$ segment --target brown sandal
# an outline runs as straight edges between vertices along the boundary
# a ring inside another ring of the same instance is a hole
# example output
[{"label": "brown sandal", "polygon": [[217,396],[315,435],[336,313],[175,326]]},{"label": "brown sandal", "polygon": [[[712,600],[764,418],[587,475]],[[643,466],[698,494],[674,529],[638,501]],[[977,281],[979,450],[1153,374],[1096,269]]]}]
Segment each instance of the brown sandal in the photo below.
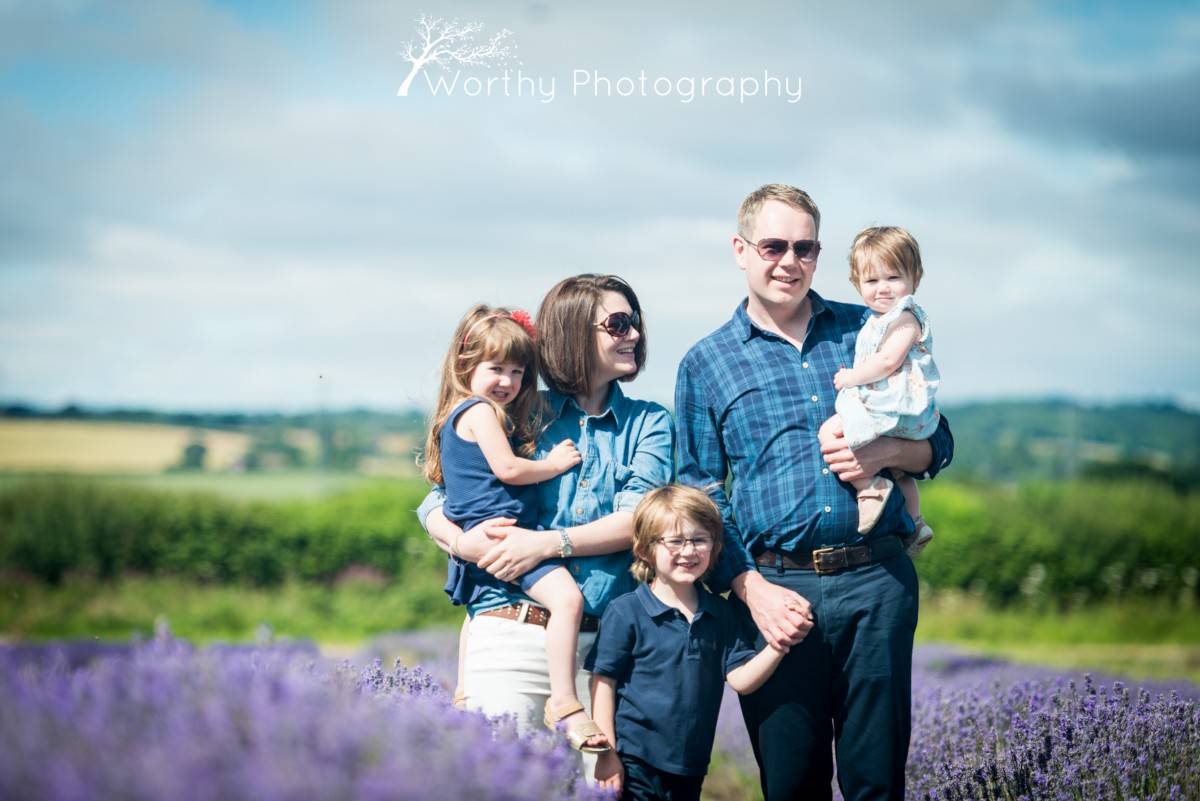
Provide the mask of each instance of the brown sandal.
[{"label": "brown sandal", "polygon": [[[572,748],[584,753],[601,754],[612,750],[609,744],[599,746],[586,744],[588,739],[598,736],[608,738],[591,718],[587,718],[585,722],[573,729],[564,725],[563,732]],[[544,722],[548,728],[557,729],[559,724],[567,717],[578,712],[584,711],[583,705],[577,701],[553,709],[548,701],[544,711]]]}]

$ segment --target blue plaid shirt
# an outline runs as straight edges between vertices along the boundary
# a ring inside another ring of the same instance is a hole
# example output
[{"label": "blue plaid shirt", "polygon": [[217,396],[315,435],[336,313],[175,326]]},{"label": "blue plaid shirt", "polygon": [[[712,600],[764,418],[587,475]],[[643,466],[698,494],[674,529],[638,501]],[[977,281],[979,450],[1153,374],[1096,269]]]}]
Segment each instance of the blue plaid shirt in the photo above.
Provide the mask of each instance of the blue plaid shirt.
[{"label": "blue plaid shirt", "polygon": [[[707,489],[721,510],[725,527],[724,546],[712,579],[715,589],[725,589],[734,576],[755,568],[752,555],[770,550],[786,554],[802,554],[818,548],[861,543],[865,538],[857,532],[858,511],[854,487],[838,480],[823,461],[817,436],[820,425],[835,413],[834,375],[840,367],[853,365],[856,335],[870,312],[865,306],[826,301],[810,290],[812,313],[802,349],[751,322],[743,300],[730,321],[691,348],[679,365],[675,398],[680,454],[679,481]],[[900,492],[893,492],[871,537],[909,535],[914,531]],[[944,415],[930,442],[933,455],[929,469],[921,478],[930,478],[951,461],[954,441]],[[727,497],[724,480],[732,474],[732,494]]]}]

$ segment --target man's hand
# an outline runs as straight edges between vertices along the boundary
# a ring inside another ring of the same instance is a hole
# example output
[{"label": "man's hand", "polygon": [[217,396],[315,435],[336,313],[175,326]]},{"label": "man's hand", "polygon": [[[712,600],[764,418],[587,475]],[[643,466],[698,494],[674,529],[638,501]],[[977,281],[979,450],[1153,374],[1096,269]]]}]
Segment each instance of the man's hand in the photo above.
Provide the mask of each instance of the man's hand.
[{"label": "man's hand", "polygon": [[884,468],[895,465],[899,455],[898,441],[890,437],[881,437],[855,450],[847,447],[840,420],[831,424],[823,425],[819,433],[822,456],[832,472],[843,481],[849,482],[862,478],[868,478],[875,475]]},{"label": "man's hand", "polygon": [[558,555],[557,540],[550,539],[553,532],[534,531],[510,525],[506,526],[491,526],[487,536],[498,540],[477,563],[478,566],[502,581],[514,581],[547,559]]},{"label": "man's hand", "polygon": [[619,797],[624,782],[625,772],[624,767],[615,751],[611,750],[598,756],[594,775],[598,787],[615,792]]},{"label": "man's hand", "polygon": [[801,642],[813,626],[811,607],[807,600],[793,591],[771,583],[754,571],[748,571],[733,579],[733,589],[748,607],[755,623],[770,647],[782,651]]}]

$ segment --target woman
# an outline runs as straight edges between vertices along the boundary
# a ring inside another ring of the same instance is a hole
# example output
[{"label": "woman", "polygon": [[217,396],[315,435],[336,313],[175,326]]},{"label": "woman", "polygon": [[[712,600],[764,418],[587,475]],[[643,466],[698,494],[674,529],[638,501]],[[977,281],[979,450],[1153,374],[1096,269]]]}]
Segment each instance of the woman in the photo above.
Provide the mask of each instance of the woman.
[{"label": "woman", "polygon": [[[636,587],[629,573],[633,510],[645,493],[672,480],[674,436],[670,415],[661,405],[626,398],[618,383],[635,379],[646,361],[646,341],[640,306],[632,287],[616,276],[586,274],[564,279],[547,293],[537,314],[540,373],[548,388],[543,394],[547,424],[538,440],[539,458],[564,439],[574,439],[583,460],[579,466],[538,486],[540,531],[518,528],[509,520],[491,520],[465,532],[443,517],[440,490],[433,490],[417,512],[428,533],[444,551],[475,563],[503,581],[514,580],[548,558],[565,557],[585,600],[577,663],[581,665],[595,638],[598,619],[610,600]],[[550,692],[545,647],[545,610],[533,605],[517,590],[487,589],[471,604],[462,687],[467,707],[491,714],[515,714],[523,732],[542,725],[543,709]],[[578,671],[579,698],[589,698],[585,672]]]}]

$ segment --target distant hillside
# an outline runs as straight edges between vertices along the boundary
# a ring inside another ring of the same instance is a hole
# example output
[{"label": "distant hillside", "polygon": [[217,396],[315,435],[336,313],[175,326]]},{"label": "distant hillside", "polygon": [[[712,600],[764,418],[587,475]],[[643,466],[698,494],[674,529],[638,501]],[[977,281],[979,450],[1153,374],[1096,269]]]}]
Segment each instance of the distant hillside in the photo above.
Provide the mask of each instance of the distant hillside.
[{"label": "distant hillside", "polygon": [[[1163,402],[1092,406],[1057,399],[971,403],[944,408],[957,439],[954,477],[1007,481],[1028,478],[1141,476],[1180,487],[1200,486],[1200,415]],[[148,410],[94,410],[72,405],[56,411],[15,405],[0,408],[0,419],[81,420],[114,423],[151,423],[249,435],[248,456],[251,468],[315,467],[372,472],[413,473],[413,454],[422,442],[426,420],[424,410],[385,412],[363,409],[295,414],[263,413],[177,413]]]},{"label": "distant hillside", "polygon": [[974,403],[944,408],[956,436],[954,475],[1004,480],[1033,477],[1114,476],[1145,476],[1187,487],[1200,483],[1200,415],[1161,402],[1104,406],[1087,406],[1068,401],[1048,400]]}]

